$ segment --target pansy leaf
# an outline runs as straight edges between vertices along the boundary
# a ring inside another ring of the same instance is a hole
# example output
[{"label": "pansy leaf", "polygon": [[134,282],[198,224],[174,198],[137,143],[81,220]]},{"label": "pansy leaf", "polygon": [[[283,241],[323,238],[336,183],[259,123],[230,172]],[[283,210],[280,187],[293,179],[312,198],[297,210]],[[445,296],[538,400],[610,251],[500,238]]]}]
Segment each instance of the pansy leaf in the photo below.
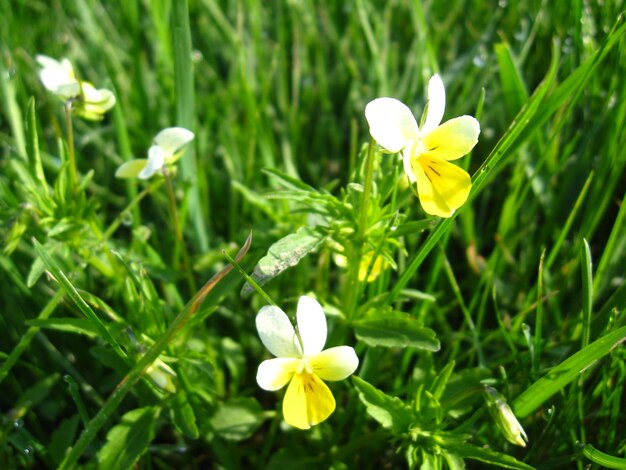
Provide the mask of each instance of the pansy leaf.
[{"label": "pansy leaf", "polygon": [[146,452],[155,435],[155,424],[161,409],[157,407],[146,407],[136,409],[128,412],[123,415],[119,423],[110,430],[107,435],[107,441],[98,454],[99,468],[111,470],[132,468],[134,463]]},{"label": "pansy leaf", "polygon": [[357,338],[370,346],[398,347],[403,348],[409,347],[431,351],[438,351],[441,347],[434,331],[421,325],[421,323],[413,319],[409,316],[401,312],[393,311],[387,311],[385,312],[378,312],[374,315],[369,315],[364,318],[354,322],[355,334]]},{"label": "pansy leaf", "polygon": [[[323,243],[325,236],[308,227],[302,227],[292,234],[286,236],[270,246],[267,255],[260,259],[255,267],[251,278],[261,286],[290,267],[297,265],[302,258],[319,247]],[[242,295],[246,295],[252,292],[253,288],[250,284],[246,283],[241,290]]]},{"label": "pansy leaf", "polygon": [[387,395],[359,377],[355,376],[351,378],[359,394],[359,397],[366,407],[368,414],[377,421],[385,428],[390,430],[395,436],[407,432],[413,420],[413,409],[398,398]]},{"label": "pansy leaf", "polygon": [[268,416],[256,400],[252,398],[245,398],[241,397],[230,400],[219,407],[214,415],[211,419],[211,426],[220,436],[227,440],[236,441],[240,441],[250,437]]}]

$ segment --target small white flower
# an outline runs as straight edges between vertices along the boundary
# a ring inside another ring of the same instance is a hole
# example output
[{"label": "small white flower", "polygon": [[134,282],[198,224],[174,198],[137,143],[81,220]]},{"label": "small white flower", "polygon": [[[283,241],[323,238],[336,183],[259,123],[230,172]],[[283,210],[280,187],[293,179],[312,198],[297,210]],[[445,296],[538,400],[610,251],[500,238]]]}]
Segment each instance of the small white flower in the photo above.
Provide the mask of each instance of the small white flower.
[{"label": "small white flower", "polygon": [[172,164],[181,156],[186,145],[193,140],[194,136],[193,132],[181,127],[172,127],[161,130],[155,137],[152,146],[148,149],[148,159],[134,159],[124,163],[117,170],[115,176],[119,178],[130,178],[137,177],[141,179],[147,179],[154,175],[157,171],[161,170],[165,165]]},{"label": "small white flower", "polygon": [[35,58],[41,69],[39,75],[41,81],[46,88],[66,103],[71,100],[73,111],[78,115],[89,120],[102,120],[105,113],[115,105],[116,101],[114,94],[108,89],[96,89],[90,82],[78,80],[75,75],[71,62],[65,58],[60,61],[43,55],[39,55]]},{"label": "small white flower", "polygon": [[65,58],[59,61],[44,55],[37,55],[36,60],[41,68],[39,75],[40,80],[47,89],[65,101],[80,94],[80,86],[79,82],[75,77],[74,71],[72,65],[69,60]]},{"label": "small white flower", "polygon": [[354,349],[348,346],[341,346],[323,350],[327,335],[326,319],[320,304],[312,298],[303,295],[299,300],[297,310],[298,335],[285,313],[277,306],[265,306],[259,312],[256,318],[256,326],[261,340],[265,346],[276,358],[263,361],[258,367],[257,382],[262,389],[276,391],[289,384],[287,391],[283,400],[283,413],[285,421],[292,426],[302,429],[307,429],[327,419],[335,408],[335,399],[323,380],[336,381],[345,379],[355,371],[359,362]]}]

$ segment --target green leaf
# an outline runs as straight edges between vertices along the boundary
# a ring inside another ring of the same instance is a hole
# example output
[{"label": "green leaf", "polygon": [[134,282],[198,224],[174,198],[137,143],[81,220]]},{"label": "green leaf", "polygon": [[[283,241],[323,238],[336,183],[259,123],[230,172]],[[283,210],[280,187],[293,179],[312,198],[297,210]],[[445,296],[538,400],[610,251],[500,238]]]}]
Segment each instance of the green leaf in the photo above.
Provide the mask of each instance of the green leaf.
[{"label": "green leaf", "polygon": [[236,441],[244,440],[250,437],[268,416],[265,413],[260,405],[254,398],[234,398],[221,405],[211,419],[211,424],[216,433],[227,440]]},{"label": "green leaf", "polygon": [[62,421],[58,428],[54,431],[51,437],[50,443],[48,447],[48,451],[56,464],[60,464],[63,459],[66,452],[69,448],[74,440],[78,429],[79,419],[79,415],[74,415],[72,417]]},{"label": "green leaf", "polygon": [[7,413],[9,420],[16,420],[22,418],[30,409],[46,399],[55,385],[56,385],[60,378],[60,373],[55,373],[38,381],[31,387],[21,394],[20,398],[12,409]]},{"label": "green leaf", "polygon": [[25,325],[41,328],[46,328],[69,333],[82,334],[93,338],[99,334],[87,319],[77,318],[51,318],[47,319],[40,319],[26,320]]},{"label": "green leaf", "polygon": [[128,358],[117,341],[97,315],[93,311],[82,298],[76,289],[61,270],[45,248],[34,238],[33,243],[36,250],[47,268],[55,278],[63,287],[68,295],[79,309],[91,323],[94,328],[104,340],[106,340],[117,354],[124,359]]},{"label": "green leaf", "polygon": [[[325,236],[308,227],[302,227],[295,232],[279,240],[270,247],[267,254],[257,264],[251,276],[257,284],[262,285],[290,267],[297,265],[300,260],[309,253],[315,250],[323,243]],[[255,289],[247,282],[242,289],[242,295],[246,295],[250,293]]]},{"label": "green leaf", "polygon": [[353,376],[352,381],[359,394],[359,397],[366,407],[368,414],[377,421],[385,428],[390,430],[394,435],[400,435],[408,431],[409,426],[411,425],[414,417],[412,408],[396,397],[392,397],[387,395],[359,377]]},{"label": "green leaf", "polygon": [[363,319],[354,322],[354,329],[356,337],[370,346],[398,347],[403,348],[409,347],[431,351],[438,351],[441,347],[434,331],[428,328],[424,327],[420,323],[409,316],[401,312],[391,311],[386,312],[376,312]]},{"label": "green leaf", "polygon": [[491,465],[510,469],[527,470],[534,470],[534,467],[524,463],[510,456],[490,449],[478,447],[470,444],[458,442],[453,442],[446,445],[446,449],[453,452],[462,458],[476,460]]},{"label": "green leaf", "polygon": [[179,432],[192,439],[197,439],[199,436],[199,432],[196,423],[196,418],[193,409],[188,400],[187,396],[183,390],[178,390],[174,398],[170,411],[171,418],[174,425]]},{"label": "green leaf", "polygon": [[157,407],[146,407],[133,410],[124,414],[119,423],[108,432],[106,439],[107,441],[98,454],[99,468],[103,470],[125,470],[131,467],[146,451],[155,434],[155,424],[161,409]]},{"label": "green leaf", "polygon": [[600,451],[596,449],[591,445],[587,444],[583,448],[582,452],[588,459],[604,468],[615,469],[620,469],[622,470],[626,468],[626,459],[613,456]]},{"label": "green leaf", "polygon": [[578,377],[586,369],[599,359],[610,352],[616,346],[626,339],[626,327],[622,327],[608,334],[592,343],[571,356],[552,369],[543,377],[534,383],[514,400],[513,405],[515,415],[520,418],[524,418],[533,412],[549,398]]}]

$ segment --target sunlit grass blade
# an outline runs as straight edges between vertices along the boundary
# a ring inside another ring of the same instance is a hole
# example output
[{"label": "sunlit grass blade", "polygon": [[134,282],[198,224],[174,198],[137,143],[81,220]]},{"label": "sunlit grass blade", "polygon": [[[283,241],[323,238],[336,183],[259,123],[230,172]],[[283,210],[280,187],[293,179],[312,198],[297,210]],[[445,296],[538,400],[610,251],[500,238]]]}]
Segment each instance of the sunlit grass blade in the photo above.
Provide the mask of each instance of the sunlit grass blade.
[{"label": "sunlit grass blade", "polygon": [[[472,190],[466,203],[470,203],[482,190],[489,177],[493,177],[497,172],[497,166],[505,158],[507,150],[511,147],[524,129],[533,119],[556,74],[559,55],[554,48],[551,65],[544,79],[526,104],[520,111],[507,131],[499,141],[479,169],[472,177]],[[402,290],[413,276],[421,264],[442,236],[449,231],[454,220],[461,210],[456,212],[448,219],[442,219],[413,256],[405,270],[399,278],[385,300],[385,305],[390,305],[398,296]]]},{"label": "sunlit grass blade", "polygon": [[[172,10],[172,36],[174,59],[174,70],[176,94],[176,122],[178,126],[191,130],[195,130],[195,97],[194,70],[192,60],[192,45],[188,6],[188,0],[173,1]],[[191,185],[188,191],[189,203],[189,213],[194,231],[194,236],[198,244],[199,251],[204,252],[208,250],[207,228],[204,220],[203,211],[198,185],[199,174],[197,174],[195,156],[191,149],[185,149],[187,156],[181,158],[181,170],[182,176],[190,180]]]},{"label": "sunlit grass blade", "polygon": [[616,346],[626,339],[626,327],[621,327],[590,344],[551,369],[547,374],[522,392],[513,402],[513,406],[516,416],[523,418],[535,411],[548,399],[578,377],[582,372],[608,353]]},{"label": "sunlit grass blade", "polygon": [[588,444],[583,447],[582,451],[583,455],[596,464],[601,466],[602,468],[615,469],[622,470],[626,468],[626,459],[624,458],[617,457],[607,454],[596,449],[592,445]]}]

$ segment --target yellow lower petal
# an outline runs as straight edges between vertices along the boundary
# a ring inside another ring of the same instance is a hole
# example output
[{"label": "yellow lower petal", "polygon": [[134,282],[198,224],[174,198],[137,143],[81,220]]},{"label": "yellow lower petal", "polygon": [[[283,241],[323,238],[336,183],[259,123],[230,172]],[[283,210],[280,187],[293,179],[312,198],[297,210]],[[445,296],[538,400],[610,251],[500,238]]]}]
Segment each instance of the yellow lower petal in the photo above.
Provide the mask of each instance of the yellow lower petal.
[{"label": "yellow lower petal", "polygon": [[308,429],[312,426],[318,424],[328,418],[335,408],[335,401],[331,392],[324,382],[314,374],[309,374],[305,372],[301,374],[295,373],[290,383],[283,401],[283,412],[285,421],[292,426],[301,429]]},{"label": "yellow lower petal", "polygon": [[416,177],[418,193],[421,204],[426,213],[443,217],[450,217],[467,199],[471,186],[471,180],[469,174],[457,166],[446,161],[423,155],[411,162],[413,171]]}]

